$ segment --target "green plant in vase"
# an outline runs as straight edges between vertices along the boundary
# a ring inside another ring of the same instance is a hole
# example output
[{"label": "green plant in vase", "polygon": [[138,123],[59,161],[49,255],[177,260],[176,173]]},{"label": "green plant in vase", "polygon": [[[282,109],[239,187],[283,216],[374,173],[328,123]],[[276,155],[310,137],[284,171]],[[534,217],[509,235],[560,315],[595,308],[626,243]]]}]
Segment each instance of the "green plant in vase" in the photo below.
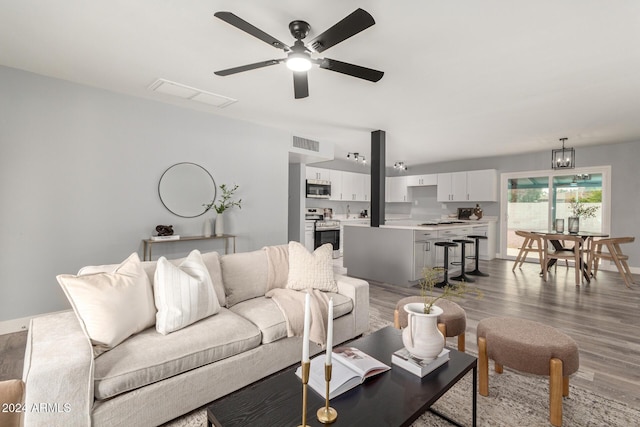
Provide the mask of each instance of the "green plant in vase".
[{"label": "green plant in vase", "polygon": [[222,192],[222,194],[217,205],[214,200],[207,204],[203,204],[209,211],[212,207],[218,214],[222,214],[226,210],[236,206],[241,209],[242,198],[235,201],[232,198],[235,192],[239,187],[236,183],[233,188],[229,188],[226,184],[221,184],[219,187]]},{"label": "green plant in vase", "polygon": [[569,207],[572,213],[572,217],[583,218],[594,218],[600,206],[585,206],[584,202],[578,201],[572,197]]},{"label": "green plant in vase", "polygon": [[212,208],[218,213],[215,222],[215,236],[224,236],[224,217],[223,213],[227,210],[235,206],[241,209],[242,199],[234,200],[233,197],[239,187],[236,183],[233,187],[229,187],[225,184],[221,184],[219,187],[222,193],[217,204],[214,199],[210,203],[202,205],[208,210]]}]

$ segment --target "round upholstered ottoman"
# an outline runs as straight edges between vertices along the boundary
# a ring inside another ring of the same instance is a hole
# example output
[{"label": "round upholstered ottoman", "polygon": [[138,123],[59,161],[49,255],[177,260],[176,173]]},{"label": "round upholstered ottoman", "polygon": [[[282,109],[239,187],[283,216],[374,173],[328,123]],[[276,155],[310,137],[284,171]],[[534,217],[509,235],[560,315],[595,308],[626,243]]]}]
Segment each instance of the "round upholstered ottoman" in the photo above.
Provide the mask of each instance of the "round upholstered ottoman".
[{"label": "round upholstered ottoman", "polygon": [[[438,328],[445,338],[446,345],[446,337],[458,337],[458,350],[464,352],[465,348],[466,313],[459,305],[451,301],[443,299],[439,299],[435,305],[439,306],[444,312],[437,318]],[[423,298],[419,296],[410,296],[402,299],[398,301],[394,314],[394,321],[395,327],[399,329],[406,327],[408,322],[407,318],[408,316],[403,307],[408,303],[423,302]]]},{"label": "round upholstered ottoman", "polygon": [[562,426],[562,396],[569,396],[569,376],[577,371],[579,367],[579,359],[578,346],[572,338],[555,328],[541,323],[523,319],[508,317],[495,317],[481,320],[477,327],[477,332],[479,363],[479,393],[484,396],[488,396],[488,359],[494,360],[496,373],[502,373],[503,365],[522,372],[549,376],[550,386],[550,421],[553,426]]}]

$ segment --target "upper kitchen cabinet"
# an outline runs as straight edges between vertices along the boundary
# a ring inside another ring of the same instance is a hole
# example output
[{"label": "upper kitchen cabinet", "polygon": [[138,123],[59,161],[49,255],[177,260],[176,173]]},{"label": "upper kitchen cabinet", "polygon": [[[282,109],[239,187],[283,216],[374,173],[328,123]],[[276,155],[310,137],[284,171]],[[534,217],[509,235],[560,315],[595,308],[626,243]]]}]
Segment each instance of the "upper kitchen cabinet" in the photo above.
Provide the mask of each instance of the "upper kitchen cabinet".
[{"label": "upper kitchen cabinet", "polygon": [[469,201],[467,191],[467,172],[455,172],[453,173],[441,173],[437,175],[437,201]]},{"label": "upper kitchen cabinet", "polygon": [[470,201],[498,201],[498,188],[497,172],[495,169],[488,170],[467,171],[467,190]]},{"label": "upper kitchen cabinet", "polygon": [[436,186],[438,183],[438,174],[426,174],[424,175],[411,175],[406,177],[407,181],[406,183],[408,187],[423,186]]},{"label": "upper kitchen cabinet", "polygon": [[[342,200],[351,201],[370,201],[370,175],[365,174],[342,171]],[[366,185],[368,181],[369,185]]]},{"label": "upper kitchen cabinet", "polygon": [[331,181],[331,171],[332,170],[306,166],[306,180],[318,180]]},{"label": "upper kitchen cabinet", "polygon": [[438,174],[437,200],[441,202],[462,201],[497,201],[497,171],[493,169],[489,170],[483,170]]},{"label": "upper kitchen cabinet", "polygon": [[398,176],[396,177],[390,177],[386,178],[385,185],[386,194],[385,201],[388,202],[406,202],[410,201],[408,197],[407,176]]}]

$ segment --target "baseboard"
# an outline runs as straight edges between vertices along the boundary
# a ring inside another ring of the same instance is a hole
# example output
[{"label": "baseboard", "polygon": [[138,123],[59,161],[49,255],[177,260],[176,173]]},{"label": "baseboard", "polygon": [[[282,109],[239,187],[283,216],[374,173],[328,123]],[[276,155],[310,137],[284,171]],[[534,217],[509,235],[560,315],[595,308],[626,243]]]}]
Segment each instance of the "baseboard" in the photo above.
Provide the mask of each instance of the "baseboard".
[{"label": "baseboard", "polygon": [[27,331],[31,319],[61,312],[69,310],[64,310],[56,312],[45,313],[33,316],[8,320],[4,321],[0,321],[0,335],[25,331]]}]

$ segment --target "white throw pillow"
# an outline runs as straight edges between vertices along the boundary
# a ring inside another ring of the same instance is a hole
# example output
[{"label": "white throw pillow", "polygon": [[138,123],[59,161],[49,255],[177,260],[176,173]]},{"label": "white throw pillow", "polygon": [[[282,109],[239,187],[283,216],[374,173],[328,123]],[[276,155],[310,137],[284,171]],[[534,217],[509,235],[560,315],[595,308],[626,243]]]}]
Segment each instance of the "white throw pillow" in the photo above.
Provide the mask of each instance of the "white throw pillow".
[{"label": "white throw pillow", "polygon": [[291,241],[289,244],[289,271],[287,283],[287,288],[296,290],[313,289],[329,292],[337,292],[338,290],[334,277],[333,264],[333,248],[331,244],[327,243],[317,248],[314,253],[310,253],[300,242]]},{"label": "white throw pillow", "polygon": [[160,257],[157,262],[153,286],[154,290],[155,305],[157,309],[156,320],[156,330],[164,335],[181,329],[197,321],[210,316],[219,312],[220,305],[214,289],[211,277],[199,251],[194,249],[179,266],[174,265],[164,257]]},{"label": "white throw pillow", "polygon": [[144,271],[137,253],[134,253],[112,272],[81,275],[58,275],[57,279],[70,302],[84,330],[94,346],[94,355],[96,356],[116,346],[130,336],[154,325],[156,312],[154,304],[151,284],[147,275]]}]

